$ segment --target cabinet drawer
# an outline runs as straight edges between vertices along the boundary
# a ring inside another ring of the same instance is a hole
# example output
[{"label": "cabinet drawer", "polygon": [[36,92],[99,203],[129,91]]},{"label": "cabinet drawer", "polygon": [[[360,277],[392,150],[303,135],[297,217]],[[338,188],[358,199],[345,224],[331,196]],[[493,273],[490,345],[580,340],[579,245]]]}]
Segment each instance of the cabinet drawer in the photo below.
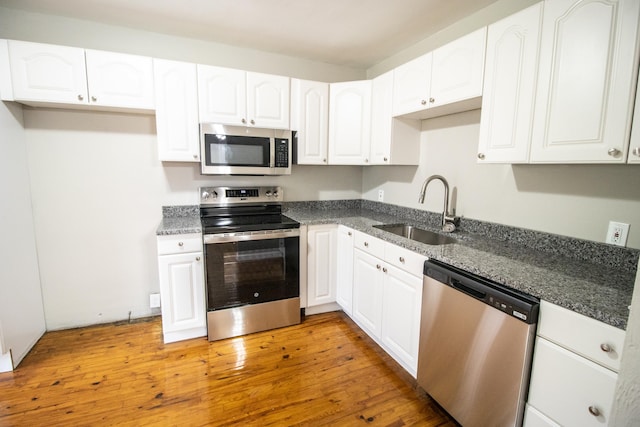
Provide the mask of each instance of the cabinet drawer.
[{"label": "cabinet drawer", "polygon": [[536,342],[528,402],[532,406],[559,424],[566,427],[574,426],[579,427],[598,426],[607,425],[610,419],[617,374],[572,352],[565,349],[543,338],[538,338]]},{"label": "cabinet drawer", "polygon": [[386,243],[385,250],[385,261],[415,276],[423,277],[423,268],[426,257],[406,249],[390,243]]},{"label": "cabinet drawer", "polygon": [[617,372],[620,366],[620,359],[626,333],[622,330],[556,305],[545,301],[541,301],[538,335],[596,362]]},{"label": "cabinet drawer", "polygon": [[202,236],[199,234],[192,234],[157,236],[158,254],[160,255],[193,252],[198,252],[203,250]]},{"label": "cabinet drawer", "polygon": [[375,256],[380,259],[384,259],[385,249],[385,243],[383,240],[376,238],[364,233],[356,231],[355,234],[354,247]]}]

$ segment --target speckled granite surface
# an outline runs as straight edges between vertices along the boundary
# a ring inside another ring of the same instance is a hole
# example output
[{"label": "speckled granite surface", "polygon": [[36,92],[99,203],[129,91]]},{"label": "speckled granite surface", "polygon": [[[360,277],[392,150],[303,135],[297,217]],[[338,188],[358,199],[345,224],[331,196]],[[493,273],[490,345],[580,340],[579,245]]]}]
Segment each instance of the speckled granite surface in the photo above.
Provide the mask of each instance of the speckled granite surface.
[{"label": "speckled granite surface", "polygon": [[[296,202],[286,204],[286,215],[304,224],[309,225],[331,223],[339,223],[468,271],[622,329],[626,329],[634,283],[639,250],[617,248],[609,249],[608,245],[523,230],[506,227],[502,230],[495,224],[483,224],[494,234],[484,235],[478,224],[472,224],[474,233],[464,230],[466,219],[461,225],[461,229],[452,234],[460,243],[438,246],[426,245],[372,227],[373,225],[403,222],[438,232],[440,215],[406,208],[394,209],[392,205],[385,205],[381,210],[372,203],[364,203],[359,207],[350,204],[348,209],[341,209],[339,204],[334,202],[331,208],[324,209],[318,202]],[[601,249],[622,260],[618,266],[598,264],[602,257],[598,257],[585,261],[580,253],[584,246],[590,251]],[[544,247],[540,241],[541,235],[550,247]],[[561,245],[556,245],[556,238],[566,241]],[[572,251],[578,255],[574,258],[568,255]],[[511,235],[518,236],[511,241]],[[524,241],[528,237],[534,241]]]},{"label": "speckled granite surface", "polygon": [[[306,225],[339,223],[487,278],[622,329],[626,328],[640,250],[620,248],[609,245],[463,218],[459,229],[450,236],[457,238],[459,243],[439,246],[425,245],[372,227],[373,225],[403,222],[438,232],[440,214],[365,200],[339,200],[334,201],[284,202],[285,215]],[[163,219],[157,230],[157,235],[201,233],[198,206],[163,207]]]}]

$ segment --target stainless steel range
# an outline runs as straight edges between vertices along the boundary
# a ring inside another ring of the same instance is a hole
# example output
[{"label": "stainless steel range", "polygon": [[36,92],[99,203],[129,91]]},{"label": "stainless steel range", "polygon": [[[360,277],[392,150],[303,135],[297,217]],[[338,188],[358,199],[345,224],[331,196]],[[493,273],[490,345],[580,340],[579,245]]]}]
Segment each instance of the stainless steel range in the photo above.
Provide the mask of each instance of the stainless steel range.
[{"label": "stainless steel range", "polygon": [[283,191],[280,187],[256,187],[200,187],[200,214],[203,230],[207,300],[207,318],[208,340],[213,341],[300,323],[299,244],[299,223],[282,214]]}]

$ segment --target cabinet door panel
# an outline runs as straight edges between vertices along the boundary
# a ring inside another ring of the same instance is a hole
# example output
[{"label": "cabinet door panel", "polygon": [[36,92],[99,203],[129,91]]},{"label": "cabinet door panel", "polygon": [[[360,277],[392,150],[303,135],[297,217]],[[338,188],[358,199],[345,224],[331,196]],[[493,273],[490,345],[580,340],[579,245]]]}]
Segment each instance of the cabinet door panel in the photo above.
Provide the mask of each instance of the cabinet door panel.
[{"label": "cabinet door panel", "polygon": [[328,132],[329,94],[329,83],[292,79],[291,130],[297,131],[298,145],[298,164],[327,164]]},{"label": "cabinet door panel", "polygon": [[218,123],[236,125],[246,125],[246,72],[241,70],[201,65],[197,65],[198,81],[199,109],[199,118],[201,123]]},{"label": "cabinet door panel", "polygon": [[376,258],[357,249],[354,252],[353,316],[354,320],[374,339],[379,339],[381,335],[382,311],[382,290],[383,276],[381,272],[381,262]]},{"label": "cabinet door panel", "polygon": [[489,26],[488,32],[485,74],[480,127],[479,158],[482,163],[502,162],[513,163],[527,162],[529,157],[535,95],[535,87],[542,8],[542,2]]},{"label": "cabinet door panel", "polygon": [[86,59],[90,104],[105,106],[121,107],[153,110],[155,108],[154,97],[153,70],[152,59],[147,57],[100,51],[86,50]]},{"label": "cabinet door panel", "polygon": [[430,97],[430,106],[434,107],[448,104],[482,95],[486,28],[482,28],[435,50],[433,56]]},{"label": "cabinet door panel", "polygon": [[559,0],[545,3],[531,157],[531,162],[576,162],[623,163],[627,156],[630,127],[630,112],[633,101],[634,67],[636,60],[636,41],[640,2],[633,0],[594,1]]},{"label": "cabinet door panel", "polygon": [[[578,427],[599,426],[606,425],[610,417],[617,375],[611,371],[577,355],[542,338],[538,338],[536,342],[528,402],[537,409],[559,424],[568,427],[574,426]],[[597,409],[600,415],[595,416],[589,411]]]},{"label": "cabinet door panel", "polygon": [[247,115],[248,125],[258,127],[282,129],[289,129],[290,103],[290,85],[288,77],[249,72],[246,77],[247,91]]},{"label": "cabinet door panel", "polygon": [[308,297],[307,307],[336,302],[336,265],[337,225],[328,225],[310,226],[308,230]]},{"label": "cabinet door panel", "polygon": [[154,74],[156,105],[156,119],[159,159],[163,161],[182,161],[199,162],[199,151],[197,84],[196,64],[154,59]]},{"label": "cabinet door panel", "polygon": [[330,85],[329,144],[329,164],[342,164],[359,165],[366,164],[369,155],[370,139],[371,107],[371,81],[359,81],[355,82],[334,83]]},{"label": "cabinet door panel", "polygon": [[338,226],[337,245],[337,280],[336,301],[342,308],[344,312],[351,316],[352,315],[353,299],[353,251],[354,235],[353,230],[347,227],[341,225]]},{"label": "cabinet door panel", "polygon": [[41,102],[57,102],[79,104],[88,104],[86,71],[85,66],[85,54],[83,49],[63,46],[58,46],[9,40],[9,47],[10,66],[15,100]]}]

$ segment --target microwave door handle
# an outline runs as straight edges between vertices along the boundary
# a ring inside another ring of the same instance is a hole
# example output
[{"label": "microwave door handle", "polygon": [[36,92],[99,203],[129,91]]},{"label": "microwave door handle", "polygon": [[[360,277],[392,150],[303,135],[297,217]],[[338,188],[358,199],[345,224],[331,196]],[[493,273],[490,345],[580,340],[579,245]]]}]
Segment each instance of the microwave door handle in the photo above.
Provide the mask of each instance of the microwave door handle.
[{"label": "microwave door handle", "polygon": [[269,156],[270,162],[269,166],[271,169],[275,168],[275,147],[276,143],[274,137],[270,137],[269,139],[270,143],[269,145],[270,149],[270,158]]}]

